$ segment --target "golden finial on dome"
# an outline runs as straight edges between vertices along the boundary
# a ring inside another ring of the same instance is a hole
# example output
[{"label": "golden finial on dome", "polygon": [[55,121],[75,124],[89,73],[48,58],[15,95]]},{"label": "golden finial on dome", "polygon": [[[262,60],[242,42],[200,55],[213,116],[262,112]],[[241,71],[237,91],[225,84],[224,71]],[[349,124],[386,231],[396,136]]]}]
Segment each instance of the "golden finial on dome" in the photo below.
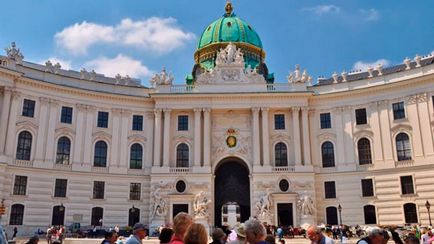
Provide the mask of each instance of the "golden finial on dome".
[{"label": "golden finial on dome", "polygon": [[226,15],[227,16],[231,16],[233,9],[233,8],[232,4],[230,0],[227,0],[225,7]]}]

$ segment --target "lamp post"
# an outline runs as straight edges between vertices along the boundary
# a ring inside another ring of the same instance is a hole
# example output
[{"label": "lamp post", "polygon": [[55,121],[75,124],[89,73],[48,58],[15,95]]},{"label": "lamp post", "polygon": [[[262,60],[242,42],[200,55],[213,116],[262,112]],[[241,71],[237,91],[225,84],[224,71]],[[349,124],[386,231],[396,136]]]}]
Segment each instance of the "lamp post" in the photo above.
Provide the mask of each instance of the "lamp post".
[{"label": "lamp post", "polygon": [[62,202],[61,205],[59,207],[59,211],[62,212],[66,209],[65,208]]},{"label": "lamp post", "polygon": [[340,236],[341,242],[342,244],[343,238],[343,232],[342,217],[342,207],[339,203],[338,208],[339,214],[339,218],[340,226],[339,225],[340,232]]},{"label": "lamp post", "polygon": [[427,208],[429,220],[429,225],[432,226],[431,218],[430,213],[430,204],[428,200],[427,200],[425,204],[426,209]]}]

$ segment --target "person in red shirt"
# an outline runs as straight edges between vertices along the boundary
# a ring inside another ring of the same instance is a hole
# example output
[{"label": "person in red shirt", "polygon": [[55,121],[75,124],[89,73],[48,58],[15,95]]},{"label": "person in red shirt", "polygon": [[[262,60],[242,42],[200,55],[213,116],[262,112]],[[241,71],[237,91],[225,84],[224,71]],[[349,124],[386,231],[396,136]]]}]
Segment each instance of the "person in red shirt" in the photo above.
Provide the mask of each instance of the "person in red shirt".
[{"label": "person in red shirt", "polygon": [[171,239],[170,244],[184,244],[184,240],[185,234],[187,230],[193,222],[193,218],[191,216],[184,212],[180,212],[174,217],[173,222],[173,226],[174,234]]}]

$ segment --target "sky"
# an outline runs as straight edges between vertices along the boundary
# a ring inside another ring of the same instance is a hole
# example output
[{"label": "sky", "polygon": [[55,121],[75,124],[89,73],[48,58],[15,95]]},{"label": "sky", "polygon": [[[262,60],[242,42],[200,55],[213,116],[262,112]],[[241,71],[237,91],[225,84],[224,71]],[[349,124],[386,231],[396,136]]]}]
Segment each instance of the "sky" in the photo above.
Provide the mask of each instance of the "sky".
[{"label": "sky", "polygon": [[[185,84],[185,75],[191,72],[194,62],[193,55],[202,32],[209,24],[223,15],[226,0],[67,0],[15,0],[3,2],[0,17],[0,47],[5,48],[14,40],[24,55],[26,61],[44,64],[48,60],[61,63],[63,69],[80,70],[84,68],[113,77],[117,74],[140,78],[143,85],[149,85],[148,81],[153,74],[160,71],[164,67],[175,76],[175,84]],[[407,57],[413,59],[416,54],[427,55],[434,52],[434,1],[427,0],[415,1],[393,0],[342,0],[338,1],[288,0],[232,0],[235,14],[253,27],[261,38],[266,55],[266,61],[269,71],[275,74],[276,82],[287,82],[286,77],[297,63],[315,79],[320,76],[329,77],[335,72],[363,70],[378,63],[388,66],[399,64]]]}]

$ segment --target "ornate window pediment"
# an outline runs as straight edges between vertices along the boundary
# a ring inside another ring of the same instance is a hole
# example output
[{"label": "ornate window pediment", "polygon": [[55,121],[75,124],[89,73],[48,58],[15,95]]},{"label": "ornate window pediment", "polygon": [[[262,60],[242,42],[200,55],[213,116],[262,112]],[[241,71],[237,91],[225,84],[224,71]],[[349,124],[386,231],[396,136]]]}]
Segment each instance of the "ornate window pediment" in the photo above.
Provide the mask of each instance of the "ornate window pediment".
[{"label": "ornate window pediment", "polygon": [[330,140],[331,141],[335,141],[336,139],[336,134],[328,132],[326,132],[319,134],[317,137],[321,142]]},{"label": "ornate window pediment", "polygon": [[34,133],[36,133],[38,126],[34,121],[30,120],[23,120],[25,121],[21,121],[16,124],[17,128],[17,130],[20,130],[25,129],[30,130]]},{"label": "ornate window pediment", "polygon": [[98,131],[92,134],[92,136],[98,140],[99,139],[111,140],[112,137],[111,134],[108,133],[104,131]]},{"label": "ornate window pediment", "polygon": [[391,132],[394,138],[395,136],[396,135],[401,132],[406,132],[410,134],[412,133],[412,127],[410,125],[404,124],[400,124],[396,125],[391,128]]},{"label": "ornate window pediment", "polygon": [[358,141],[360,138],[367,137],[370,139],[372,139],[374,137],[374,133],[372,131],[366,130],[360,130],[356,132],[353,135],[354,141]]},{"label": "ornate window pediment", "polygon": [[128,141],[139,141],[146,142],[147,140],[147,139],[144,135],[138,134],[133,134],[129,136],[128,137]]},{"label": "ornate window pediment", "polygon": [[75,135],[75,131],[72,128],[68,127],[60,127],[55,130],[55,133],[58,135],[67,135],[71,136],[71,137]]}]

